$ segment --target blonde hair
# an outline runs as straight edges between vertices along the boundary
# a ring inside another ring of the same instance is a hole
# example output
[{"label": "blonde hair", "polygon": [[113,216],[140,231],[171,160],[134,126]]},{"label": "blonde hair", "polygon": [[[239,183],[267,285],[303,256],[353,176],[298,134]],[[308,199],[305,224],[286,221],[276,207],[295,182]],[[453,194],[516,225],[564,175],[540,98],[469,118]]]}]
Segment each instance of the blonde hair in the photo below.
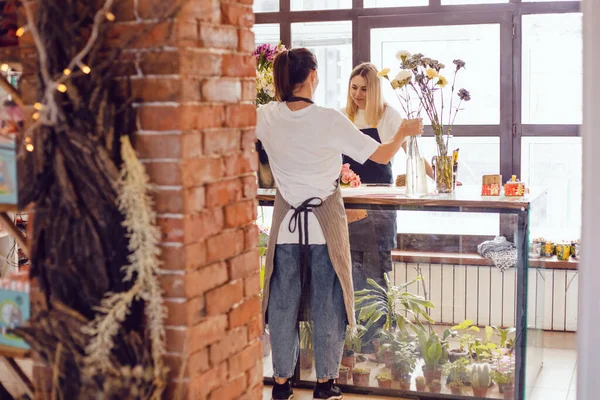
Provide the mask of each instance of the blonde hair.
[{"label": "blonde hair", "polygon": [[349,118],[353,119],[359,109],[351,96],[351,82],[353,78],[360,75],[365,80],[366,86],[366,97],[365,118],[368,125],[374,126],[379,122],[384,112],[386,105],[382,97],[380,79],[377,75],[378,71],[374,64],[366,62],[361,64],[354,68],[350,76],[348,86],[348,92],[346,108],[346,113]]}]

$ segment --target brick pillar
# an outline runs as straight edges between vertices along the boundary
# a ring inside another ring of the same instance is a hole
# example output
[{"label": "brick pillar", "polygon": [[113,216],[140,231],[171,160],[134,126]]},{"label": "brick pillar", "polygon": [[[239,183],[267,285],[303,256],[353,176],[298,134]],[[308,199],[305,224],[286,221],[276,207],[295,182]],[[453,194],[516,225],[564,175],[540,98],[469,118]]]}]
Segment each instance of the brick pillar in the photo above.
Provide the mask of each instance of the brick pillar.
[{"label": "brick pillar", "polygon": [[[167,362],[170,368],[170,384],[164,398],[176,400],[175,393],[183,394],[182,399],[234,400],[262,398],[262,346],[259,338],[262,332],[260,309],[259,259],[256,247],[259,232],[253,222],[256,218],[256,178],[257,158],[254,152],[256,112],[253,102],[255,94],[255,63],[252,54],[254,47],[252,0],[188,0],[174,20],[155,23],[164,0],[124,0],[111,30],[110,45],[121,46],[131,32],[150,27],[149,31],[124,52],[137,109],[137,127],[134,144],[155,186],[155,201],[163,237],[163,269],[161,277],[169,315],[167,323]],[[120,83],[125,89],[127,80],[122,76]]]},{"label": "brick pillar", "polygon": [[[131,75],[133,95],[139,99],[135,145],[156,187],[156,206],[163,235],[163,283],[169,315],[167,326],[168,363],[171,368],[171,383],[166,398],[175,398],[175,391],[181,389],[187,399],[233,400],[262,398],[262,359],[259,287],[256,217],[256,178],[257,159],[254,151],[256,114],[253,102],[255,94],[255,63],[251,54],[254,48],[252,1],[190,0],[185,4],[172,25],[165,23],[156,26],[135,45],[140,50],[132,52],[135,73]],[[138,0],[116,17],[124,30],[137,29],[156,16],[156,6],[164,4],[163,0]]]}]

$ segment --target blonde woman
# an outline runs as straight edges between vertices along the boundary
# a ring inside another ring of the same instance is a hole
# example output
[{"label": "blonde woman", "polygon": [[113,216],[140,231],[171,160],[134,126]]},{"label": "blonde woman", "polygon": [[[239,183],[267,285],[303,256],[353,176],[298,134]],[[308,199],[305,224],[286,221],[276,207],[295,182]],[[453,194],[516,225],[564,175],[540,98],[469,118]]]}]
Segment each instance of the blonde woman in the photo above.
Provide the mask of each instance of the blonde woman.
[{"label": "blonde woman", "polygon": [[[350,244],[353,274],[353,282],[355,291],[368,288],[367,279],[370,278],[385,287],[384,275],[392,269],[391,250],[397,247],[397,239],[396,211],[373,211],[350,219],[358,220],[349,224]],[[352,72],[349,80],[347,104],[342,111],[362,133],[380,143],[385,143],[396,134],[404,119],[398,111],[384,102],[377,68],[372,63],[364,63],[357,66]],[[342,162],[349,163],[352,170],[359,175],[363,184],[393,184],[392,162],[381,164],[369,161],[360,164],[345,154]],[[362,349],[366,352],[372,351],[371,340],[376,332],[381,326],[374,326],[365,335],[364,342],[368,344]],[[433,171],[430,165],[426,164],[427,174],[433,178]],[[406,142],[401,146],[406,150]]]}]

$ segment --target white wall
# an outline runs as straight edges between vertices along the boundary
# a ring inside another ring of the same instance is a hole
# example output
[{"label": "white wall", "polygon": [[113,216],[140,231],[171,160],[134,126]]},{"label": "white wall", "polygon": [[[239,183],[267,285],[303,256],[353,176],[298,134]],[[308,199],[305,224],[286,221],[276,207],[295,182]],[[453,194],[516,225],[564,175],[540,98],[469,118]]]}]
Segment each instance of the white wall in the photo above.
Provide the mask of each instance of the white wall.
[{"label": "white wall", "polygon": [[600,356],[600,297],[598,293],[600,286],[600,269],[597,262],[597,253],[594,248],[600,243],[600,214],[595,210],[600,200],[600,139],[599,135],[600,121],[600,81],[597,74],[600,66],[600,0],[582,0],[583,20],[584,62],[584,106],[582,134],[583,138],[583,215],[582,238],[582,258],[580,266],[580,307],[578,341],[578,386],[577,399],[588,400],[598,399],[600,391],[600,383],[598,367]]}]

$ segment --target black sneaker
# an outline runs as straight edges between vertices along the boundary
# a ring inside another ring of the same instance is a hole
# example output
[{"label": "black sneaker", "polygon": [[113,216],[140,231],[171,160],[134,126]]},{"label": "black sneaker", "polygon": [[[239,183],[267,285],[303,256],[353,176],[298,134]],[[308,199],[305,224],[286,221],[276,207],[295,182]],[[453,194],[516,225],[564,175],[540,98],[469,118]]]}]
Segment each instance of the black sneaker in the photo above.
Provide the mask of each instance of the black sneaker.
[{"label": "black sneaker", "polygon": [[272,392],[272,400],[290,400],[294,399],[291,382],[289,379],[283,384],[279,384],[275,381]]},{"label": "black sneaker", "polygon": [[314,393],[313,398],[315,399],[338,400],[343,399],[343,395],[339,387],[335,386],[333,378],[328,381],[323,383],[317,383]]}]

